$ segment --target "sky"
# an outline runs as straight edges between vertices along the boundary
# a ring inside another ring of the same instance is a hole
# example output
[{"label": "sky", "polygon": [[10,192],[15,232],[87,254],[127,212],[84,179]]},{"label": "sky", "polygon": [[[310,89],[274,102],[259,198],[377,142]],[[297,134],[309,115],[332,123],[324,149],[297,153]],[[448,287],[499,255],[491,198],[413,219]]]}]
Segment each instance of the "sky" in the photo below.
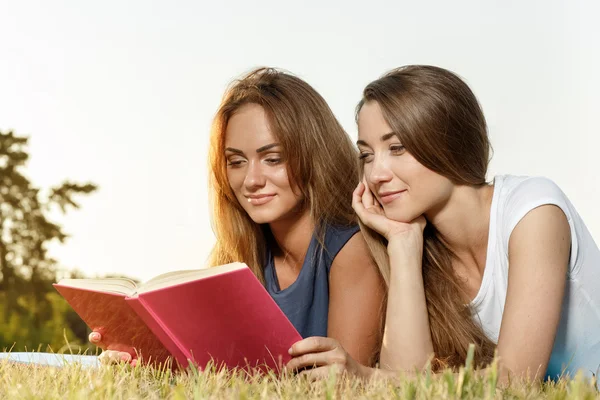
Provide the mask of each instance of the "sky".
[{"label": "sky", "polygon": [[234,0],[224,2],[131,0],[125,1],[0,1],[0,130],[29,136],[31,160],[26,171],[35,184],[45,188],[68,179],[99,184],[99,192],[81,199],[82,208],[63,216],[53,214],[71,236],[64,245],[52,245],[51,252],[63,268],[77,268],[89,276],[123,274],[144,280],[168,271],[204,267],[214,240],[210,222],[207,188],[207,155],[210,125],[227,84],[257,65],[284,68],[306,80],[323,96],[354,141],[357,135],[353,112],[365,85],[392,68],[408,64],[430,64],[450,69],[463,77],[477,95],[487,119],[494,152],[487,179],[497,174],[542,175],[554,180],[570,198],[596,240],[600,242],[599,148],[600,70],[600,3],[591,1],[355,1],[253,2]]}]

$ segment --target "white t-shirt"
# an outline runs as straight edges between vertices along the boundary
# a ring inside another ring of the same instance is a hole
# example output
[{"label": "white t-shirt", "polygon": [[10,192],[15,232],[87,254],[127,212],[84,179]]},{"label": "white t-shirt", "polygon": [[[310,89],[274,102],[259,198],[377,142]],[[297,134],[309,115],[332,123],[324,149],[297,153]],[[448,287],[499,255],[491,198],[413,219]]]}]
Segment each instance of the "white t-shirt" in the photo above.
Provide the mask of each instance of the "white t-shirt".
[{"label": "white t-shirt", "polygon": [[506,175],[495,177],[493,197],[491,206],[489,236],[486,264],[480,290],[471,303],[474,313],[474,318],[479,322],[490,339],[497,343],[506,298],[508,281],[508,247],[510,235],[517,224],[527,213],[537,207],[548,204],[558,206],[565,214],[569,222],[571,233],[571,250],[566,287],[559,326],[547,371],[548,377],[556,377],[564,371],[573,375],[579,368],[589,376],[600,372],[600,251],[581,218],[569,200],[557,185],[549,179],[538,177],[522,177]]}]

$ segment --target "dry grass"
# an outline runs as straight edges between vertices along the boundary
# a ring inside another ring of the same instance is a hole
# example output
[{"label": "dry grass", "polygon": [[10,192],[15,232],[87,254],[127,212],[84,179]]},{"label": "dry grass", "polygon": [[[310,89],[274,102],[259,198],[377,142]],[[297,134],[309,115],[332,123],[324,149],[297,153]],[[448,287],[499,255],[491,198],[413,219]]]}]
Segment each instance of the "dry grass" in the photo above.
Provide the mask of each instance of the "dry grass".
[{"label": "dry grass", "polygon": [[580,376],[570,380],[564,379],[554,383],[546,383],[540,386],[524,383],[513,383],[507,388],[497,388],[496,370],[492,368],[485,375],[476,377],[469,368],[463,368],[458,375],[449,372],[433,375],[426,372],[415,378],[403,379],[394,384],[382,381],[363,383],[358,380],[332,374],[328,380],[313,382],[291,375],[277,377],[273,375],[250,375],[246,373],[210,370],[202,372],[193,368],[182,374],[140,366],[133,368],[123,365],[88,368],[75,364],[60,368],[11,363],[4,360],[0,362],[0,399],[199,399],[270,399],[274,398],[293,399],[401,399],[458,398],[464,399],[495,398],[526,399],[544,398],[557,399],[585,399],[600,398],[594,381],[590,382]]}]

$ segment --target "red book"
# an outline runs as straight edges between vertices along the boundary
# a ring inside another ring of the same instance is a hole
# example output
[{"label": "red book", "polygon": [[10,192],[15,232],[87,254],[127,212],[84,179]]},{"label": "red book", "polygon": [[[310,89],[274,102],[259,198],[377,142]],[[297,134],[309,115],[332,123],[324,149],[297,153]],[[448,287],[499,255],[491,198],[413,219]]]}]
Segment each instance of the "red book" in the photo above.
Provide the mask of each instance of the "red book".
[{"label": "red book", "polygon": [[143,363],[164,363],[171,357],[178,366],[185,367],[192,363],[203,369],[210,360],[218,367],[262,368],[277,369],[289,361],[288,348],[302,338],[262,285],[246,265],[241,263],[233,263],[222,266],[199,270],[173,272],[159,276],[138,287],[131,280],[110,278],[104,279],[64,279],[53,285],[91,330],[101,331],[102,341],[108,350],[134,351]]}]

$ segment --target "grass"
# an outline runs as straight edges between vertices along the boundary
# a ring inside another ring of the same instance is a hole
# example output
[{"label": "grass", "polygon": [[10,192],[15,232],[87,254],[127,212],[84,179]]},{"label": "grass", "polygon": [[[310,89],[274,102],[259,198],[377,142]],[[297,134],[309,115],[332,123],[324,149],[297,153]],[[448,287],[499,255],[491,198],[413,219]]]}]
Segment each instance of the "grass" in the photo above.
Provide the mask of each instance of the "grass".
[{"label": "grass", "polygon": [[504,389],[496,388],[496,371],[492,368],[485,376],[475,376],[470,368],[462,368],[458,374],[453,374],[449,371],[435,375],[425,372],[416,377],[401,380],[395,384],[380,381],[363,383],[355,379],[333,374],[326,380],[314,382],[295,376],[251,375],[241,372],[218,371],[213,369],[202,372],[192,368],[183,374],[141,366],[131,367],[123,365],[88,368],[75,364],[62,368],[11,363],[4,360],[0,362],[0,399],[160,399],[270,399],[274,398],[293,399],[439,399],[489,399],[494,398],[527,399],[545,398],[554,399],[587,399],[600,398],[600,394],[595,388],[595,383],[578,376],[573,379],[563,379],[554,383],[546,383],[537,386],[527,383],[513,383]]}]

